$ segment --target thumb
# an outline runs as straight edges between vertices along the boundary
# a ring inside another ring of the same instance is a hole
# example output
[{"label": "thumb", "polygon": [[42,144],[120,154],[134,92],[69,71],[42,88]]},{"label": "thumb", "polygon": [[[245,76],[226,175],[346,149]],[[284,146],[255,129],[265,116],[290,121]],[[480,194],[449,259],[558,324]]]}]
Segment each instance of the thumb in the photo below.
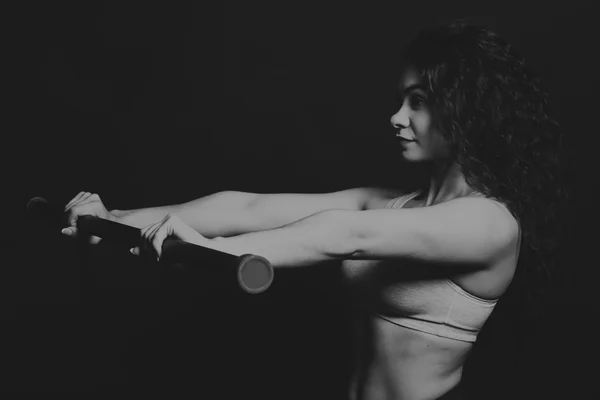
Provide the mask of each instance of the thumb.
[{"label": "thumb", "polygon": [[[67,236],[75,238],[77,235],[78,231],[76,227],[70,226],[72,227],[68,227],[61,230],[61,233]],[[93,235],[89,237],[89,243],[92,244],[97,244],[103,239],[101,238]]]},{"label": "thumb", "polygon": [[68,227],[61,230],[61,233],[67,236],[76,237],[77,235],[77,228],[72,226],[70,227]]}]

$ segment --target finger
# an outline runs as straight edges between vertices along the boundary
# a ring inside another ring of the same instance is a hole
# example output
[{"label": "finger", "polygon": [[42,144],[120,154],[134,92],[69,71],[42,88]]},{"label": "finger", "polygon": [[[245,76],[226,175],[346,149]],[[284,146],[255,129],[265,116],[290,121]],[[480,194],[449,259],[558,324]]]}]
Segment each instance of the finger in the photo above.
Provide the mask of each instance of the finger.
[{"label": "finger", "polygon": [[[78,229],[75,227],[69,227],[61,230],[61,233],[66,236],[73,237],[73,238],[77,237]],[[95,244],[99,243],[102,239],[102,238],[97,236],[91,235],[88,239],[90,244]]]},{"label": "finger", "polygon": [[86,193],[83,197],[73,204],[72,203],[71,208],[74,208],[85,204],[94,203],[98,202],[100,200],[98,195],[95,195],[90,193]]},{"label": "finger", "polygon": [[159,223],[152,224],[142,228],[141,232],[141,236],[139,246],[139,254],[147,257],[156,259],[156,255],[152,247],[151,241],[153,232],[161,225],[161,222],[157,222]]},{"label": "finger", "polygon": [[85,192],[81,192],[69,201],[65,207],[65,211],[68,211],[69,208],[78,201],[79,201],[80,198],[85,195]]},{"label": "finger", "polygon": [[69,207],[65,212],[69,213],[68,218],[68,224],[73,226],[76,222],[77,216],[87,214],[93,214],[93,208],[96,201],[89,192],[85,192],[80,196],[78,200],[72,202]]},{"label": "finger", "polygon": [[93,236],[93,235],[89,237],[89,243],[92,244],[97,244],[103,239],[97,236]]},{"label": "finger", "polygon": [[137,246],[135,247],[134,247],[130,249],[130,253],[136,256],[139,256],[140,252],[140,250],[138,246]]},{"label": "finger", "polygon": [[151,240],[152,246],[156,252],[157,256],[158,256],[157,261],[160,259],[162,252],[162,245],[164,241],[169,234],[167,226],[163,224],[160,229],[154,230]]},{"label": "finger", "polygon": [[156,225],[156,223],[152,223],[154,224],[150,224],[145,226],[140,229],[140,230],[142,234],[142,235],[147,231]]},{"label": "finger", "polygon": [[164,221],[162,221],[160,222],[155,224],[150,227],[147,233],[147,237],[149,242],[151,242],[152,239],[156,232],[163,227],[164,223]]},{"label": "finger", "polygon": [[184,241],[189,241],[193,240],[196,235],[199,233],[191,227],[185,223],[179,218],[173,215],[169,215],[168,219],[165,223],[167,226],[167,237],[172,235],[177,238]]},{"label": "finger", "polygon": [[82,196],[75,202],[70,206],[72,207],[78,204],[87,199],[91,196],[91,193],[89,192],[84,192]]},{"label": "finger", "polygon": [[75,227],[69,227],[61,230],[61,233],[67,236],[70,236],[75,237],[77,234],[77,228]]},{"label": "finger", "polygon": [[75,226],[77,221],[78,217],[82,215],[94,215],[95,202],[87,202],[84,200],[77,204],[73,205],[69,211],[67,221],[69,226]]},{"label": "finger", "polygon": [[140,243],[148,242],[150,239],[151,234],[156,228],[157,224],[155,223],[142,228],[140,231]]},{"label": "finger", "polygon": [[[78,231],[76,227],[70,227],[60,230],[63,235],[75,238],[77,237],[77,233]],[[87,238],[89,244],[97,244],[102,241],[102,238],[97,236],[91,235]]]},{"label": "finger", "polygon": [[146,236],[145,242],[146,248],[148,252],[148,255],[152,254],[152,255],[157,261],[160,256],[160,243],[158,249],[155,241],[158,233],[164,229],[164,220],[157,223],[150,227],[145,236]]}]

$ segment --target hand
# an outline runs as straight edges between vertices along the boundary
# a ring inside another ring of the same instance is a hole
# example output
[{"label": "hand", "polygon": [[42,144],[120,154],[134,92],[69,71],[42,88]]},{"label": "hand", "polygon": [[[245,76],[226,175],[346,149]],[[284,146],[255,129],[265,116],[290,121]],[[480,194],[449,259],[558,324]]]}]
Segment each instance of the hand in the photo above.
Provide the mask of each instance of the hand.
[{"label": "hand", "polygon": [[[98,194],[94,194],[87,192],[81,192],[71,200],[65,207],[65,212],[67,213],[68,223],[68,227],[62,230],[63,234],[73,237],[77,236],[77,229],[76,224],[79,216],[87,215],[91,215],[113,221],[116,221],[116,216],[109,212],[105,207]],[[90,243],[95,244],[101,241],[101,238],[96,236],[91,236],[89,239]]]},{"label": "hand", "polygon": [[163,242],[167,237],[172,236],[183,241],[200,245],[206,244],[209,240],[203,236],[176,216],[169,214],[160,221],[142,228],[141,233],[141,241],[139,246],[130,249],[130,252],[135,255],[143,255],[150,256],[158,261],[161,255]]}]

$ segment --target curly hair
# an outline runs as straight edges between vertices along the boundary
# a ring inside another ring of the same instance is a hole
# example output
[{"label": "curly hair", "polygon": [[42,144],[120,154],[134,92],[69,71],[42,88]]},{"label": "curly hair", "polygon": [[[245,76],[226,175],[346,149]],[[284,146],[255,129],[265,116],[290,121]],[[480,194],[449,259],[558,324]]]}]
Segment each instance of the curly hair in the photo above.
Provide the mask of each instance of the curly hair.
[{"label": "curly hair", "polygon": [[558,246],[563,232],[563,213],[568,199],[563,160],[563,133],[559,125],[550,115],[547,93],[540,87],[540,79],[526,66],[522,57],[503,39],[489,30],[458,20],[437,28],[422,31],[404,53],[404,64],[418,70],[429,92],[429,103],[437,125],[469,185],[480,192],[505,204],[520,224],[522,239],[521,252],[515,280],[523,275],[530,294],[536,292],[529,290],[547,288],[555,269]]}]

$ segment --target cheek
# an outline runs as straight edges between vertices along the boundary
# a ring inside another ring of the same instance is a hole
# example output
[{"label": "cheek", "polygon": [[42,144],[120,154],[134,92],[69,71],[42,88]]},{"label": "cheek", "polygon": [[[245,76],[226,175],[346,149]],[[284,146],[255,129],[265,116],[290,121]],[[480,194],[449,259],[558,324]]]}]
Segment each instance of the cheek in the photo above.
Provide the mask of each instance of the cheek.
[{"label": "cheek", "polygon": [[423,111],[418,114],[413,116],[412,123],[413,128],[418,139],[419,140],[421,149],[430,157],[439,158],[444,158],[449,156],[450,152],[449,148],[442,135],[438,130],[433,123],[433,120],[429,112]]},{"label": "cheek", "polygon": [[415,134],[419,137],[423,139],[429,140],[430,133],[431,129],[431,119],[428,113],[422,112],[413,117],[412,121],[413,129],[415,130]]},{"label": "cheek", "polygon": [[449,149],[442,135],[435,128],[435,127],[428,123],[423,123],[420,127],[418,134],[419,139],[421,147],[429,154],[437,158],[447,156],[449,152]]},{"label": "cheek", "polygon": [[436,156],[441,157],[448,157],[450,154],[450,150],[448,145],[441,134],[438,132],[432,132],[429,136],[429,143],[431,150]]}]

